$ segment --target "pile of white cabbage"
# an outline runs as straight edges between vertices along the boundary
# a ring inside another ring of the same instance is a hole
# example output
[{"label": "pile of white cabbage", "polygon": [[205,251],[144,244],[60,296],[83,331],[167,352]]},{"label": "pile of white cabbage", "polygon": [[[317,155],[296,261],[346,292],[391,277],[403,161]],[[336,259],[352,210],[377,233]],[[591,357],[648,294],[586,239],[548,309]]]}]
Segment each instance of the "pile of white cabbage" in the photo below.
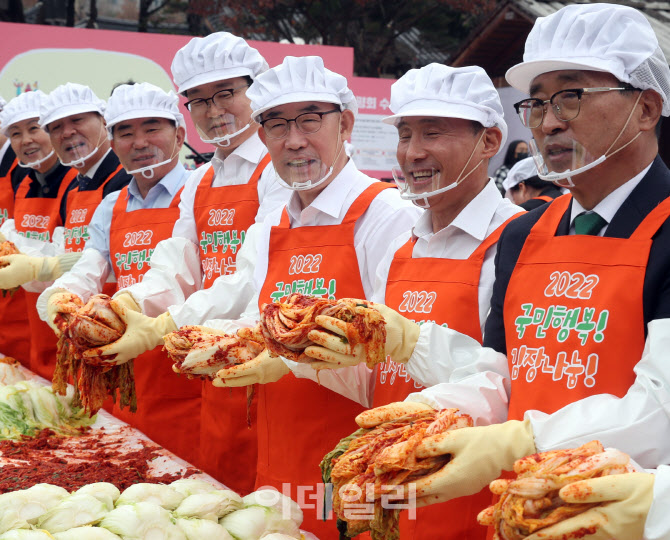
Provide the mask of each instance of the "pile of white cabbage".
[{"label": "pile of white cabbage", "polygon": [[73,388],[69,386],[67,395],[63,396],[55,395],[51,388],[27,380],[23,380],[10,385],[0,385],[0,439],[19,439],[23,436],[34,436],[42,429],[48,428],[62,435],[76,435],[80,433],[78,428],[90,425],[95,421],[95,417],[90,417],[81,409],[72,406]]},{"label": "pile of white cabbage", "polygon": [[110,483],[95,483],[83,487],[71,494],[63,488],[46,484],[39,484],[28,489],[0,495],[0,540],[33,540],[45,539],[68,540],[109,540],[113,539],[146,540],[260,540],[301,539],[299,528],[303,518],[301,509],[293,500],[273,490],[260,490],[243,498],[231,491],[218,489],[206,482],[194,479],[182,479],[168,485],[156,484],[135,484],[122,493]]},{"label": "pile of white cabbage", "polygon": [[0,385],[6,385],[13,384],[26,379],[19,367],[20,365],[15,360],[4,357],[0,359]]}]

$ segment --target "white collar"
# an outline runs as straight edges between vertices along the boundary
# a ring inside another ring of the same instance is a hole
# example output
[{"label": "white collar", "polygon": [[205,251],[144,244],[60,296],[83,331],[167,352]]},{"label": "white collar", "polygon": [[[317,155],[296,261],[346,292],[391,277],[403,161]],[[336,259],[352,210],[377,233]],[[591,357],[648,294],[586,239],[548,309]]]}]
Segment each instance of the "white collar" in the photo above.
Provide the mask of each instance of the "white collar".
[{"label": "white collar", "polygon": [[229,163],[234,162],[240,159],[253,164],[258,164],[267,151],[265,146],[260,139],[257,132],[244,141],[226,157],[224,157],[222,148],[217,148],[211,161],[216,176],[223,174],[227,166],[230,167]]},{"label": "white collar", "polygon": [[[613,191],[608,195],[588,213],[596,212],[609,224],[618,210],[626,199],[647,173],[654,162],[652,162],[643,170],[637,175]],[[572,228],[575,217],[587,211],[573,198],[572,202],[570,222]]]},{"label": "white collar", "polygon": [[342,212],[343,205],[346,198],[349,193],[356,185],[359,172],[351,158],[337,176],[323,189],[315,199],[308,207],[303,209],[300,200],[297,190],[291,195],[286,208],[292,223],[300,221],[301,213],[309,209],[324,213],[334,218],[339,217]]},{"label": "white collar", "polygon": [[[456,217],[450,224],[441,231],[456,227],[481,242],[485,239],[491,222],[500,204],[502,197],[493,180],[490,179],[484,187]],[[413,235],[417,238],[429,238],[433,235],[441,232],[433,233],[431,211],[427,210],[419,219],[413,228]]]},{"label": "white collar", "polygon": [[104,160],[111,151],[111,146],[105,153],[100,160],[99,160],[83,175],[81,175],[87,177],[85,178],[93,179],[95,174]]}]

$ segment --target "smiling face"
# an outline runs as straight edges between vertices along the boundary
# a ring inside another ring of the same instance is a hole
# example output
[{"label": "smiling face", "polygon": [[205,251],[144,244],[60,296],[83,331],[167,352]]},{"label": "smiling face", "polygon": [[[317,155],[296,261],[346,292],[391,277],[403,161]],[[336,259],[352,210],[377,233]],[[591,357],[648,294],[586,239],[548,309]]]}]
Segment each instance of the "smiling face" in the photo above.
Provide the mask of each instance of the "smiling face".
[{"label": "smiling face", "polygon": [[[72,115],[52,122],[46,126],[54,148],[62,163],[73,163],[83,174],[102,157],[109,148],[104,121],[100,114],[93,112],[86,112]],[[83,163],[75,163],[92,154]]]},{"label": "smiling face", "polygon": [[[175,166],[184,138],[184,127],[175,128],[174,122],[164,118],[140,118],[123,121],[113,126],[113,132],[112,147],[125,169],[130,172],[169,160],[169,162],[155,168],[153,180],[159,181]],[[134,175],[138,183],[145,180],[140,172]]]},{"label": "smiling face", "polygon": [[[264,129],[258,131],[261,139],[267,147],[272,159],[273,164],[280,177],[289,185],[310,181],[314,183],[321,179],[332,166],[333,171],[328,182],[321,185],[321,190],[336,177],[349,159],[343,149],[344,141],[350,138],[354,123],[354,115],[350,110],[326,114],[322,116],[320,129],[316,132],[307,134],[300,131],[294,122],[289,123],[289,131],[284,137],[277,139],[268,137]],[[327,112],[340,107],[336,104],[320,102],[298,102],[278,106],[263,113],[261,121],[277,118],[291,120],[302,114],[314,112]]]},{"label": "smiling face", "polygon": [[[16,154],[19,161],[26,165],[40,161],[49,155],[53,150],[49,136],[39,125],[38,118],[33,118],[17,122],[9,127],[8,136],[12,148]],[[50,169],[57,161],[57,157],[54,153],[50,159],[45,160],[42,164],[36,167],[36,171],[44,172]]]},{"label": "smiling face", "polygon": [[[246,95],[247,78],[243,77],[234,78],[208,83],[194,87],[186,92],[188,101],[199,99],[208,99],[218,92],[229,90],[233,90],[233,97],[227,101],[226,107],[222,108],[210,101],[204,107],[194,107],[189,111],[192,119],[202,138],[210,140],[239,131],[251,122],[251,110],[250,101]],[[230,151],[238,146],[255,132],[257,127],[252,124],[249,128],[232,139],[229,147]]]},{"label": "smiling face", "polygon": [[[634,138],[640,130],[637,124],[637,116],[633,115],[626,126],[626,121],[640,92],[634,91],[626,92],[611,91],[582,95],[578,116],[567,122],[559,120],[555,115],[552,107],[548,106],[541,126],[531,130],[534,138],[548,168],[555,173],[588,165],[606,153],[611,145],[615,143],[609,154]],[[608,73],[589,71],[567,70],[545,73],[535,78],[531,86],[530,93],[531,97],[546,100],[561,90],[580,88],[618,87],[622,84],[612,75]],[[582,183],[589,176],[607,174],[599,167],[575,176]]]},{"label": "smiling face", "polygon": [[469,120],[454,118],[432,117],[403,117],[397,123],[399,139],[397,150],[397,159],[413,194],[432,192],[452,184],[479,165],[485,157],[483,153],[485,145],[478,144],[483,128],[475,130],[475,124]]}]

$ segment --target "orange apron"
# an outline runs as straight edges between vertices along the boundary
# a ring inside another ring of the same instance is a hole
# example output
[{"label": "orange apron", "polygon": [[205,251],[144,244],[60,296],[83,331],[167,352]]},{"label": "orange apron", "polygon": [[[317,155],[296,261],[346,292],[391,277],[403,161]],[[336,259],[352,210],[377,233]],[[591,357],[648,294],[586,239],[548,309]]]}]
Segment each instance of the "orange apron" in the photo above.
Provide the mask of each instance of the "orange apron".
[{"label": "orange apron", "polygon": [[[258,414],[258,463],[256,488],[269,485],[281,490],[303,506],[304,516],[303,528],[313,533],[322,540],[337,539],[338,535],[334,518],[322,521],[324,492],[319,465],[326,453],[330,452],[341,438],[357,430],[354,418],[365,409],[355,402],[319,385],[308,379],[297,378],[291,373],[274,383],[259,385]],[[291,229],[288,214],[285,207],[278,226],[272,227],[270,235],[267,276],[259,297],[259,307],[266,303],[282,301],[295,292],[331,298],[364,298],[365,294],[358,270],[357,256],[354,246],[354,230],[357,219],[365,212],[374,198],[383,190],[392,186],[379,182],[371,185],[352,203],[341,224],[330,226],[308,226]]]},{"label": "orange apron", "polygon": [[123,168],[120,163],[115,170],[107,177],[97,189],[93,190],[80,191],[79,189],[72,190],[68,192],[66,221],[64,225],[64,238],[65,252],[78,252],[82,251],[86,242],[89,238],[87,229],[95,210],[103,199],[103,192],[105,185]]},{"label": "orange apron", "polygon": [[[26,198],[32,180],[27,174],[17,189],[15,200],[14,210],[15,228],[22,235],[50,243],[52,234],[56,227],[63,225],[60,216],[60,205],[68,187],[77,174],[77,170],[72,168],[65,175],[60,184],[56,198],[35,197],[31,198]],[[57,339],[52,329],[40,319],[36,309],[36,303],[40,293],[25,292],[26,307],[31,337],[31,345],[29,367],[32,371],[45,378],[51,380],[56,363],[56,353]]]},{"label": "orange apron", "polygon": [[553,202],[554,199],[552,197],[548,196],[538,196],[530,199],[528,200],[541,200],[545,202],[549,203]]},{"label": "orange apron", "polygon": [[[4,297],[0,294],[0,335],[0,353],[14,358],[20,361],[25,367],[29,367],[30,355],[30,331],[26,305],[25,293],[24,288],[20,288],[11,295],[7,293]],[[15,158],[6,175],[0,178],[0,226],[5,220],[14,218],[14,192],[11,181],[11,176],[19,162]]]},{"label": "orange apron", "polygon": [[[199,440],[200,381],[187,379],[172,372],[171,362],[160,346],[154,349],[143,353],[134,360],[134,373],[137,398],[137,413],[131,413],[114,405],[113,414],[144,433],[154,441],[192,464],[197,456]],[[149,261],[156,245],[161,241],[170,237],[175,222],[179,216],[179,205],[181,190],[177,193],[168,208],[142,209],[130,212],[126,210],[128,198],[128,186],[121,190],[113,209],[110,232],[110,252],[119,289],[140,281],[149,268]]]},{"label": "orange apron", "polygon": [[[250,428],[247,424],[247,399],[246,388],[223,389],[215,387],[207,380],[202,385],[202,397],[200,426],[202,443],[199,458],[195,463],[203,470],[236,491],[245,494],[253,491],[257,456],[256,429],[256,398],[252,403]],[[261,174],[270,161],[270,155],[266,154],[257,166],[248,183],[240,185],[213,187],[214,170],[211,166],[201,180],[195,194],[194,213],[198,235],[201,239],[199,243],[203,274],[203,288],[209,288],[218,276],[235,273],[236,256],[244,240],[247,229],[254,223],[259,207],[257,184]]]},{"label": "orange apron", "polygon": [[[487,250],[497,242],[508,220],[489,235],[467,259],[413,258],[412,254],[416,239],[411,239],[396,252],[389,271],[386,292],[386,304],[403,315],[419,323],[428,321],[446,325],[481,342],[482,338],[479,314],[478,289],[481,272]],[[415,520],[409,520],[407,512],[401,512],[400,531],[402,539],[452,539],[456,540],[485,539],[486,529],[478,525],[476,519],[478,513],[490,503],[490,492],[487,487],[475,495],[417,509]],[[405,399],[411,393],[419,391],[424,387],[411,379],[403,364],[397,364],[389,356],[384,364],[377,366],[373,405],[377,407]]]},{"label": "orange apron", "polygon": [[522,419],[526,410],[538,410],[551,414],[566,405],[594,394],[607,393],[622,397],[634,382],[635,376],[633,369],[641,357],[645,341],[643,307],[643,284],[653,236],[670,215],[670,199],[665,200],[649,213],[628,239],[581,235],[555,236],[559,222],[569,207],[571,198],[567,194],[555,200],[533,227],[524,244],[506,292],[503,313],[512,389],[509,410],[509,419]]}]

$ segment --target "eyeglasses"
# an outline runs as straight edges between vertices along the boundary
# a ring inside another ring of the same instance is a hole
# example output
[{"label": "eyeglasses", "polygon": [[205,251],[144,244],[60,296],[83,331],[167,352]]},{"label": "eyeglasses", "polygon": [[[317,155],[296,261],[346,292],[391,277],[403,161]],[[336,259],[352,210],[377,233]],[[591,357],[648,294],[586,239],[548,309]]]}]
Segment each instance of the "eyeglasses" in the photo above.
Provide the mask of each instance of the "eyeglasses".
[{"label": "eyeglasses", "polygon": [[541,126],[547,109],[547,104],[550,104],[556,117],[560,120],[566,122],[570,121],[576,118],[580,111],[581,98],[585,94],[614,91],[637,90],[633,88],[613,87],[597,87],[593,88],[567,89],[554,93],[549,100],[543,100],[535,98],[524,99],[513,105],[523,125],[531,129],[537,128]]},{"label": "eyeglasses", "polygon": [[215,93],[209,98],[197,98],[186,102],[185,107],[191,112],[202,112],[208,109],[210,100],[218,109],[225,109],[230,107],[234,100],[235,92],[241,89],[249,87],[249,83],[236,88],[221,90]]},{"label": "eyeglasses", "polygon": [[341,112],[338,108],[323,112],[310,112],[301,114],[292,119],[278,118],[273,118],[262,121],[260,123],[268,137],[274,139],[280,139],[286,136],[289,132],[289,126],[290,122],[295,122],[298,130],[304,134],[312,134],[318,132],[322,124],[322,119],[324,115],[337,112]]}]

